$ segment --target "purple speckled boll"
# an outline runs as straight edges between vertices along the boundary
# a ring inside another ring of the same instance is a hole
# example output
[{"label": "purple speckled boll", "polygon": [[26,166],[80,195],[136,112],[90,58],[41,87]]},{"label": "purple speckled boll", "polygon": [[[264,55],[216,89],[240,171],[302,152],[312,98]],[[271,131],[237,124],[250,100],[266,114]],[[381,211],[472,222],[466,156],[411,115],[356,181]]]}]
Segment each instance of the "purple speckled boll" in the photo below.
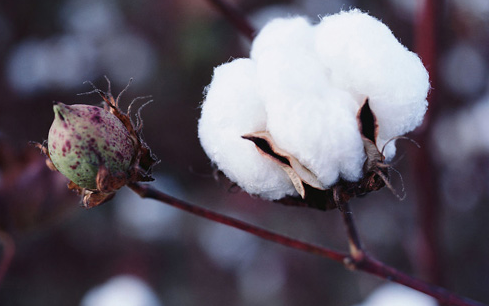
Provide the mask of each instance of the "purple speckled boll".
[{"label": "purple speckled boll", "polygon": [[97,189],[96,178],[99,167],[103,165],[113,174],[125,172],[129,169],[135,152],[134,145],[127,129],[116,116],[102,108],[88,105],[67,105],[57,102],[54,106],[55,119],[50,129],[48,139],[48,149],[51,160],[57,169],[70,180],[82,188]]}]

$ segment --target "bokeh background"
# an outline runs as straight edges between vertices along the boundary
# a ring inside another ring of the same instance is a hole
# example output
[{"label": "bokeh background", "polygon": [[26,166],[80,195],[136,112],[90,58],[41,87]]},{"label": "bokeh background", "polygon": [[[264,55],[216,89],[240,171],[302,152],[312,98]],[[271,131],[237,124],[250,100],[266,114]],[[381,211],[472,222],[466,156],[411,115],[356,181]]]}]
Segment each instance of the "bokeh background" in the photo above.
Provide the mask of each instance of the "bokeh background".
[{"label": "bokeh background", "polygon": [[[387,282],[365,273],[346,271],[342,265],[320,257],[287,248],[189,214],[150,200],[141,200],[124,187],[111,202],[90,210],[81,209],[78,197],[65,188],[66,179],[44,167],[44,157],[27,142],[45,140],[53,118],[52,102],[99,104],[101,100],[97,95],[76,95],[91,90],[88,80],[101,89],[106,89],[105,75],[111,80],[114,94],[122,90],[131,78],[135,78],[122,100],[123,108],[135,97],[153,95],[154,102],[143,110],[145,139],[162,161],[156,169],[154,185],[171,195],[300,239],[347,251],[346,234],[338,211],[322,212],[310,209],[288,207],[254,198],[235,189],[223,176],[216,180],[212,168],[197,139],[197,123],[202,92],[211,79],[213,67],[231,59],[248,55],[249,42],[206,0],[119,0],[18,0],[0,2],[0,256],[4,263],[10,262],[6,271],[0,267],[0,305],[78,305],[87,306],[130,305],[333,305],[338,306],[359,305],[377,288]],[[387,189],[351,202],[362,238],[372,256],[411,274],[440,284],[457,293],[489,304],[489,4],[487,0],[439,0],[436,7],[434,60],[428,63],[432,72],[433,100],[429,120],[412,138],[421,137],[425,155],[420,155],[410,142],[400,142],[395,165],[404,179],[392,176],[398,191],[405,187],[407,197],[401,202]],[[428,0],[301,0],[291,1],[236,0],[227,2],[237,7],[259,29],[269,18],[299,14],[310,16],[311,20],[355,6],[382,20],[409,49],[416,50],[416,43],[425,34],[419,29],[420,9]],[[391,293],[395,297],[389,306],[408,299]],[[426,245],[426,236],[437,242]]]}]

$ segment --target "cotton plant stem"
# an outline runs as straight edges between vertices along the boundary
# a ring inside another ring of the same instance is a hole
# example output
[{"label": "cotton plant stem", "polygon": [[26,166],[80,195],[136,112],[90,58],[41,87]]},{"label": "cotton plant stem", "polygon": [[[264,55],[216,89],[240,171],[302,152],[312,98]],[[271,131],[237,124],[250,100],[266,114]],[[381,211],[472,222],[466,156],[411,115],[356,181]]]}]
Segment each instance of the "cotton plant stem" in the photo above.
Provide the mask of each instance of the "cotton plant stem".
[{"label": "cotton plant stem", "polygon": [[245,222],[216,212],[211,210],[188,203],[170,196],[155,189],[149,185],[134,183],[127,186],[142,197],[154,199],[174,207],[204,218],[223,224],[239,229],[264,239],[269,240],[288,247],[329,258],[335,261],[343,262],[348,255],[343,253],[305,242],[277,233],[268,230]]},{"label": "cotton plant stem", "polygon": [[[384,264],[370,257],[362,248],[355,226],[352,213],[344,214],[345,221],[352,245],[350,248],[354,250],[350,255],[323,247],[298,240],[245,222],[186,202],[170,196],[155,189],[151,186],[146,184],[132,183],[127,186],[143,198],[150,198],[207,219],[239,229],[262,238],[288,247],[324,257],[342,263],[349,269],[363,271],[377,276],[381,278],[389,280],[405,285],[414,289],[432,296],[440,301],[440,302],[455,306],[489,306],[484,304],[458,296],[443,288],[423,282]],[[349,211],[348,203],[344,207]]]},{"label": "cotton plant stem", "polygon": [[427,283],[412,277],[380,262],[371,257],[366,253],[365,253],[362,261],[357,263],[353,262],[349,264],[357,269],[380,277],[406,286],[429,295],[438,300],[442,305],[461,306],[487,306],[487,305],[455,294],[441,287]]},{"label": "cotton plant stem", "polygon": [[11,236],[7,233],[3,231],[0,231],[0,244],[3,248],[3,254],[0,254],[0,283],[1,283],[10,265],[15,253],[15,244]]},{"label": "cotton plant stem", "polygon": [[255,29],[253,27],[245,17],[243,13],[236,8],[230,4],[223,0],[208,0],[213,6],[217,8],[224,17],[236,28],[246,37],[251,41],[254,37],[256,33]]},{"label": "cotton plant stem", "polygon": [[[433,90],[428,96],[429,107],[422,127],[417,130],[416,140],[421,144],[420,149],[411,148],[411,154],[413,162],[412,173],[416,178],[415,182],[417,191],[417,214],[419,221],[419,226],[417,230],[417,251],[415,255],[418,271],[433,283],[441,283],[443,279],[442,259],[438,236],[440,224],[441,201],[438,192],[438,180],[436,167],[434,163],[432,153],[429,149],[430,138],[428,132],[438,107],[437,90]],[[414,31],[415,37],[415,50],[422,60],[430,76],[431,86],[436,89],[438,81],[437,69],[437,38],[439,31],[439,18],[443,0],[428,0],[419,2]]]},{"label": "cotton plant stem", "polygon": [[373,258],[364,250],[354,222],[353,215],[348,202],[344,202],[340,204],[344,221],[347,231],[350,250],[350,256],[345,261],[345,265],[352,270],[360,270],[377,276],[409,287],[416,290],[427,294],[437,299],[442,305],[467,306],[484,306],[484,304],[456,295],[445,289],[425,282],[412,277]]}]

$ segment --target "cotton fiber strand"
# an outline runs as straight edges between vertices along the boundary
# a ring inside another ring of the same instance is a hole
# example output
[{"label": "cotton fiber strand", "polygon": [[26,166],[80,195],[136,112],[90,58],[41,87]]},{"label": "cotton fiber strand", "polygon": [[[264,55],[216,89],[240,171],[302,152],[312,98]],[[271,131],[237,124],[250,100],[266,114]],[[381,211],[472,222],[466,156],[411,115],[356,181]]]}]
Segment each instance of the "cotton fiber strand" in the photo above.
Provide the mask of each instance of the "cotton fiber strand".
[{"label": "cotton fiber strand", "polygon": [[[292,182],[280,166],[259,153],[253,142],[240,137],[253,132],[267,131],[277,146],[294,157],[317,177],[323,188],[329,188],[339,180],[356,181],[361,178],[366,156],[357,120],[357,113],[367,97],[371,108],[379,126],[379,133],[376,140],[379,150],[390,139],[413,130],[420,124],[427,107],[426,97],[429,89],[428,75],[418,56],[405,48],[382,22],[358,10],[352,10],[323,18],[316,26],[303,17],[275,19],[266,25],[253,41],[249,59],[237,59],[216,68],[211,83],[206,90],[206,94],[199,123],[199,136],[202,146],[211,160],[227,177],[249,193],[273,200],[289,195],[297,195]],[[391,142],[384,153],[388,160],[395,155],[395,144]]]}]

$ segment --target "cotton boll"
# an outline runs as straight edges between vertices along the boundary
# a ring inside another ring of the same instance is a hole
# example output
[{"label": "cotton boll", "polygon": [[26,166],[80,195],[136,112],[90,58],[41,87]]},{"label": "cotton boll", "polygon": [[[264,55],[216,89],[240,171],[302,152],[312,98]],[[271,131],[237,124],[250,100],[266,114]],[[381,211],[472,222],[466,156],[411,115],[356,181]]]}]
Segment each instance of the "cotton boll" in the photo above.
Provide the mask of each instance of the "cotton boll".
[{"label": "cotton boll", "polygon": [[306,19],[301,17],[276,19],[268,23],[261,31],[252,44],[250,59],[240,59],[217,68],[205,100],[199,125],[199,135],[204,149],[213,162],[232,180],[248,192],[270,199],[296,194],[291,181],[280,167],[260,154],[252,142],[243,140],[241,136],[254,132],[267,131],[271,137],[275,146],[295,159],[314,174],[319,181],[315,187],[331,188],[340,178],[349,181],[359,181],[362,177],[366,154],[357,120],[357,115],[366,98],[379,126],[376,145],[380,150],[387,143],[384,153],[388,160],[395,155],[395,142],[390,139],[410,131],[420,124],[427,107],[426,97],[429,86],[428,75],[419,58],[400,44],[386,25],[358,10],[353,10],[324,18],[319,25],[314,26]]},{"label": "cotton boll", "polygon": [[317,27],[315,48],[323,65],[330,69],[333,83],[337,86],[369,97],[370,106],[378,121],[379,127],[379,138],[388,139],[411,131],[421,123],[427,107],[426,96],[429,89],[429,78],[427,72],[418,56],[405,48],[394,36],[388,27],[376,19],[358,10],[353,10],[324,18]]},{"label": "cotton boll", "polygon": [[267,199],[276,199],[295,194],[295,190],[290,180],[280,167],[269,160],[261,156],[252,142],[241,137],[246,134],[259,131],[264,131],[266,127],[266,115],[264,105],[256,93],[256,66],[254,62],[248,59],[239,59],[229,63],[225,64],[215,69],[213,79],[207,90],[207,94],[202,107],[202,113],[199,123],[199,136],[202,146],[209,157],[230,180],[235,182],[248,193],[258,194]]}]

